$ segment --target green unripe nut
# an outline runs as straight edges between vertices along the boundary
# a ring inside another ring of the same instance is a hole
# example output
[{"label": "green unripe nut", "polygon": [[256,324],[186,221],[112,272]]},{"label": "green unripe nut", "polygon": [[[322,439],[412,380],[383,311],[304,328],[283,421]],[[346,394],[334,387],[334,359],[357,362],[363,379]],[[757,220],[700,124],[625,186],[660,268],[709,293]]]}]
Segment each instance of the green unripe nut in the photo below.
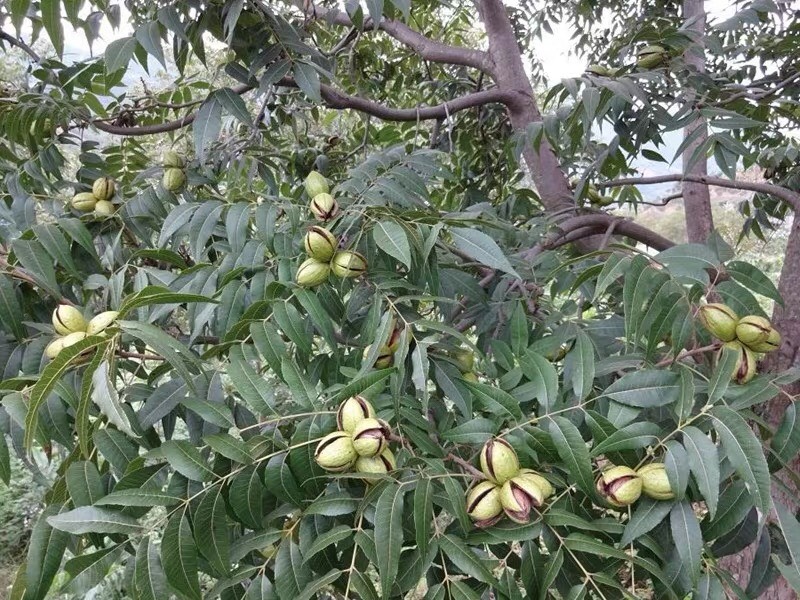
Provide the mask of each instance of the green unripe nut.
[{"label": "green unripe nut", "polygon": [[71,203],[72,207],[77,210],[83,212],[88,212],[94,210],[97,200],[93,193],[89,192],[82,192],[77,194],[72,198]]},{"label": "green unripe nut", "polygon": [[63,343],[64,337],[57,337],[46,346],[44,352],[45,356],[51,360],[55,358],[61,351],[64,347]]},{"label": "green unripe nut", "polygon": [[480,453],[480,461],[481,469],[485,476],[491,481],[497,484],[502,484],[514,477],[518,474],[520,467],[518,458],[516,452],[510,444],[503,439],[499,438],[492,438],[485,443]]},{"label": "green unripe nut", "polygon": [[639,469],[637,473],[642,480],[642,492],[647,496],[656,500],[670,500],[676,498],[672,489],[663,463],[654,462],[646,465]]},{"label": "green unripe nut", "polygon": [[736,329],[739,317],[731,308],[724,304],[718,303],[710,303],[701,306],[698,310],[698,318],[711,335],[724,342],[728,342],[736,339]]},{"label": "green unripe nut", "polygon": [[52,317],[52,324],[57,334],[66,335],[76,332],[85,332],[88,325],[81,312],[76,308],[72,306],[64,304],[60,304],[53,312]]},{"label": "green unripe nut", "polygon": [[600,202],[602,196],[598,189],[595,185],[590,183],[587,189],[587,196],[591,203],[595,204]]},{"label": "green unripe nut", "polygon": [[91,319],[88,323],[86,330],[87,335],[96,335],[102,332],[116,320],[119,315],[119,311],[106,311],[101,313],[100,313]]},{"label": "green unripe nut", "polygon": [[386,447],[389,435],[389,431],[386,423],[374,418],[367,418],[359,422],[352,431],[352,443],[357,455],[365,457],[372,457],[381,454]]},{"label": "green unripe nut", "polygon": [[185,161],[182,156],[173,150],[169,150],[164,153],[164,156],[162,162],[163,166],[168,169],[173,168],[182,169],[185,165]]},{"label": "green unripe nut", "polygon": [[353,446],[353,441],[350,435],[346,432],[336,431],[324,437],[317,446],[315,452],[315,460],[320,467],[329,471],[336,472],[340,472],[349,469],[357,458],[357,454]]},{"label": "green unripe nut", "polygon": [[303,287],[313,287],[322,284],[327,280],[330,269],[328,264],[317,260],[313,258],[309,258],[302,263],[299,267],[296,274],[296,280],[297,284]]},{"label": "green unripe nut", "polygon": [[184,185],[186,181],[186,176],[183,170],[179,168],[166,168],[162,177],[162,186],[167,190],[173,192],[179,191]]},{"label": "green unripe nut", "polygon": [[642,491],[642,480],[633,469],[625,466],[615,466],[603,471],[599,477],[596,484],[597,492],[611,505],[617,507],[625,507],[637,501],[641,495]]},{"label": "green unripe nut", "polygon": [[748,315],[739,320],[735,328],[736,337],[740,342],[750,347],[755,344],[759,344],[767,340],[772,329],[770,321],[766,318],[754,315]]},{"label": "green unripe nut", "polygon": [[521,477],[514,477],[503,484],[501,488],[500,497],[502,507],[506,516],[516,523],[525,524],[529,522],[531,510],[542,506],[544,502],[544,493],[535,482],[529,478]]},{"label": "green unripe nut", "polygon": [[463,373],[471,372],[474,369],[475,359],[474,353],[468,350],[458,350],[451,354],[452,358],[454,359],[459,370]]},{"label": "green unripe nut", "polygon": [[94,209],[94,213],[99,216],[110,216],[114,214],[115,210],[114,205],[110,201],[104,200],[99,200],[95,205]]},{"label": "green unripe nut", "polygon": [[[396,468],[396,462],[393,454],[390,449],[385,448],[380,454],[372,457],[360,456],[355,463],[355,468],[356,472],[367,474],[386,474],[392,471]],[[365,482],[370,482],[370,478],[365,478]]]},{"label": "green unripe nut", "polygon": [[310,198],[314,198],[321,194],[327,194],[329,191],[329,187],[327,179],[320,173],[316,171],[311,171],[304,182],[305,191]]},{"label": "green unripe nut", "polygon": [[338,246],[338,241],[335,235],[325,228],[318,226],[311,226],[305,236],[304,243],[305,250],[308,256],[322,262],[329,262],[334,255]]},{"label": "green unripe nut", "polygon": [[115,192],[115,183],[113,179],[108,177],[102,177],[94,180],[92,187],[92,192],[98,201],[106,200],[107,201],[113,197]]},{"label": "green unripe nut", "polygon": [[86,331],[78,331],[68,334],[61,338],[62,345],[61,350],[65,349],[81,341],[87,337]]},{"label": "green unripe nut", "polygon": [[724,344],[724,347],[729,348],[738,353],[738,357],[735,370],[732,376],[732,380],[739,384],[744,384],[750,381],[755,375],[757,371],[757,363],[755,355],[751,349],[737,341],[732,341]]},{"label": "green unripe nut", "polygon": [[332,271],[337,277],[344,278],[351,278],[356,277],[367,271],[367,261],[362,255],[356,252],[348,251],[340,251],[335,254],[330,265]]},{"label": "green unripe nut", "polygon": [[596,203],[599,206],[604,207],[609,206],[615,202],[614,196],[604,195],[599,198]]},{"label": "green unripe nut", "polygon": [[332,219],[338,215],[339,211],[339,207],[337,202],[329,193],[321,193],[314,196],[313,197],[309,207],[315,218],[322,221],[327,221]]},{"label": "green unripe nut", "polygon": [[761,342],[749,345],[751,349],[756,352],[765,353],[773,351],[779,348],[781,344],[781,336],[777,329],[771,327],[767,339]]},{"label": "green unripe nut", "polygon": [[363,420],[375,417],[375,412],[370,402],[360,395],[349,398],[341,403],[337,412],[337,425],[339,430],[352,433],[357,425]]},{"label": "green unripe nut", "polygon": [[650,45],[640,50],[637,54],[637,66],[643,69],[650,69],[658,67],[664,64],[668,58],[668,54],[664,47],[657,45]]},{"label": "green unripe nut", "polygon": [[515,479],[519,479],[522,478],[527,479],[535,483],[541,490],[545,499],[553,495],[555,491],[551,483],[547,479],[537,472],[531,469],[526,468],[522,468]]},{"label": "green unripe nut", "polygon": [[472,383],[478,383],[479,381],[478,376],[473,372],[469,372],[465,373],[462,373],[462,376],[461,376],[463,380]]},{"label": "green unripe nut", "polygon": [[466,496],[466,510],[471,519],[476,522],[476,527],[488,527],[494,524],[502,517],[503,509],[500,499],[500,488],[492,482],[485,480],[479,482],[469,489]]},{"label": "green unripe nut", "polygon": [[[393,353],[388,346],[381,346],[378,352],[374,365],[375,368],[381,369],[390,367],[393,362]],[[371,351],[373,344],[364,349],[362,357],[365,361]]]}]

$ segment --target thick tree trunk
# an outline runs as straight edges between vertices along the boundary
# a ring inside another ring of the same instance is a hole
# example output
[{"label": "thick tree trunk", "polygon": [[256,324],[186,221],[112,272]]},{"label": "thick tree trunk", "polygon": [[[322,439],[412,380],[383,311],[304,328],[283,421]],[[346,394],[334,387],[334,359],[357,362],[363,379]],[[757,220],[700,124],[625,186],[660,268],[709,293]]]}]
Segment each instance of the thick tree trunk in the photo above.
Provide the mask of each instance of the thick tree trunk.
[{"label": "thick tree trunk", "polygon": [[[513,95],[507,105],[512,125],[516,131],[524,135],[529,124],[543,121],[535,99],[534,92],[524,68],[520,50],[504,4],[501,0],[477,0],[476,4],[488,38],[493,77],[498,88]],[[547,140],[543,139],[539,147],[534,149],[530,143],[525,145],[523,155],[545,209],[552,214],[561,210],[564,214],[575,205],[566,175],[560,167],[556,155]]]},{"label": "thick tree trunk", "polygon": [[[685,217],[688,242],[705,243],[714,227],[711,209],[709,187],[701,183],[683,182],[682,187],[685,210]],[[706,20],[706,14],[703,0],[683,0],[683,16],[688,30],[696,36],[696,43],[691,44],[684,53],[684,60],[699,73],[705,73],[705,50],[704,39]],[[697,148],[701,147],[706,141],[708,136],[706,119],[698,114],[698,118],[685,127],[684,132],[685,139],[701,130],[699,134],[685,149],[682,156],[684,173],[698,176],[707,175],[707,160],[704,155],[690,165],[690,161]],[[695,93],[690,87],[686,89],[686,100],[688,104],[693,101]]]},{"label": "thick tree trunk", "polygon": [[[761,366],[762,370],[776,372],[784,370],[796,364],[800,345],[800,279],[797,275],[800,270],[800,215],[795,213],[784,259],[779,285],[779,290],[784,303],[775,307],[772,318],[772,324],[782,333],[782,345],[778,351],[768,354]],[[746,585],[751,573],[755,547],[752,545],[741,552],[722,560],[722,566],[730,571],[742,586]],[[800,382],[784,388],[785,393],[780,395],[767,404],[761,415],[773,428],[778,426],[791,397],[800,393]],[[759,597],[763,600],[795,600],[798,596],[783,578],[779,579]],[[773,501],[780,503],[794,512],[800,507],[797,494],[788,496],[783,490],[773,486]],[[792,471],[800,471],[800,458],[796,458],[791,464]],[[788,489],[794,489],[794,483],[786,478],[782,478]]]}]

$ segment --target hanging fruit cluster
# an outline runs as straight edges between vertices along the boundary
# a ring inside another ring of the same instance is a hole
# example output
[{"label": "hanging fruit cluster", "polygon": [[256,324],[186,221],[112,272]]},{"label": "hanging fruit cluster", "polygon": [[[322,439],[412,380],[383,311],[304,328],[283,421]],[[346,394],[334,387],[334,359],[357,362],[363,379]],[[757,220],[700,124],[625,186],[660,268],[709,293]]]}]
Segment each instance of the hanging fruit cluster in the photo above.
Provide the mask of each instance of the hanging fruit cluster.
[{"label": "hanging fruit cluster", "polygon": [[353,470],[359,473],[370,474],[385,474],[395,469],[396,465],[394,455],[388,447],[388,443],[391,433],[388,423],[376,417],[371,403],[361,396],[356,396],[343,401],[337,412],[337,422],[338,430],[324,437],[317,446],[315,452],[315,460],[320,467],[332,472],[341,472]]},{"label": "hanging fruit cluster", "polygon": [[766,353],[776,350],[781,345],[781,336],[768,319],[755,315],[749,315],[740,319],[734,310],[724,304],[718,303],[709,303],[700,307],[698,311],[698,317],[706,329],[715,337],[724,343],[724,346],[738,353],[738,358],[732,379],[740,384],[748,383],[755,375],[757,370],[757,360],[756,353]]},{"label": "hanging fruit cluster", "polygon": [[167,190],[174,192],[179,191],[184,185],[186,181],[186,175],[184,171],[185,163],[184,159],[176,151],[170,150],[164,154],[162,163],[164,168],[164,172],[162,178],[162,186]]},{"label": "hanging fruit cluster", "polygon": [[[313,287],[324,283],[331,272],[336,276],[342,278],[356,277],[366,272],[367,262],[363,255],[353,251],[338,250],[339,242],[336,236],[326,228],[316,225],[309,228],[304,241],[305,250],[308,257],[298,268],[295,279],[298,285],[305,287]],[[304,184],[306,192],[311,199],[310,210],[316,219],[322,221],[329,221],[339,214],[338,202],[330,195],[327,180],[318,172],[312,171],[306,179]]]},{"label": "hanging fruit cluster", "polygon": [[89,336],[100,334],[116,320],[119,314],[117,311],[107,311],[100,313],[87,322],[82,313],[72,305],[60,304],[52,313],[52,323],[57,336],[45,349],[44,353],[48,358],[53,359],[64,349],[77,343]]},{"label": "hanging fruit cluster", "polygon": [[670,485],[664,463],[656,462],[645,465],[636,471],[626,466],[610,466],[603,470],[596,483],[596,488],[599,495],[612,506],[620,508],[630,505],[637,501],[642,494],[656,500],[670,500],[676,497]]},{"label": "hanging fruit cluster", "polygon": [[94,180],[91,192],[81,192],[76,194],[71,200],[71,204],[74,209],[83,212],[89,212],[93,211],[97,216],[107,216],[112,215],[115,211],[113,203],[111,201],[115,193],[115,183],[113,179],[108,177],[102,177]]},{"label": "hanging fruit cluster", "polygon": [[529,522],[533,510],[541,507],[554,492],[553,487],[548,480],[532,469],[521,468],[515,451],[508,442],[499,438],[494,438],[487,441],[480,452],[480,462],[481,470],[486,479],[476,483],[466,492],[466,511],[478,527],[489,527],[498,522],[504,514],[514,522],[524,524]]}]

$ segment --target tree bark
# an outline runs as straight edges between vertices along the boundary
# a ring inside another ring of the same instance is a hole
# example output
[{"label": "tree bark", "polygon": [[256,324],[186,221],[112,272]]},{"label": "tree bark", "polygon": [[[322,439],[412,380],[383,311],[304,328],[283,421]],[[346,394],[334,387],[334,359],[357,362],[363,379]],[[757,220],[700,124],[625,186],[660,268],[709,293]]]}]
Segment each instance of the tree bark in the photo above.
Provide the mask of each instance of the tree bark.
[{"label": "tree bark", "polygon": [[[689,242],[704,243],[714,229],[709,188],[705,184],[686,181],[681,185],[684,200],[687,237]],[[695,36],[695,42],[688,47],[684,54],[684,61],[699,74],[705,73],[705,45],[704,40],[706,21],[706,14],[703,0],[683,0],[683,17],[689,32]],[[698,117],[684,128],[684,140],[695,134],[699,130],[697,137],[687,146],[682,155],[684,173],[697,176],[707,176],[707,160],[705,156],[701,156],[690,166],[690,160],[696,150],[704,144],[708,137],[706,119],[698,113]],[[695,100],[695,91],[688,85],[685,91],[687,104]]]},{"label": "tree bark", "polygon": [[[526,135],[527,128],[530,124],[543,121],[536,102],[534,92],[523,64],[520,50],[504,4],[501,0],[477,0],[476,4],[488,38],[489,54],[492,62],[491,71],[498,89],[510,93],[512,98],[506,102],[512,127],[522,135]],[[529,169],[543,205],[548,212],[554,212],[575,207],[573,195],[567,179],[549,142],[544,138],[537,149],[527,142],[523,150],[523,157]]]}]

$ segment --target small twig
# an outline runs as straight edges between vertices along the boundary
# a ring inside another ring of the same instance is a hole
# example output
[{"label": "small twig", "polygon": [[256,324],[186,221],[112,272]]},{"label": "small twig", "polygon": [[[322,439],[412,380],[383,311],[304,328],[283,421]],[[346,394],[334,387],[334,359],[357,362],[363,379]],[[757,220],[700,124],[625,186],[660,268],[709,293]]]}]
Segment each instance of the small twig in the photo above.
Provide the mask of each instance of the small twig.
[{"label": "small twig", "polygon": [[117,350],[116,355],[125,358],[132,358],[144,360],[151,360],[162,361],[167,360],[163,357],[158,355],[145,354],[120,350]]},{"label": "small twig", "polygon": [[457,464],[462,467],[465,471],[471,475],[476,478],[485,479],[485,475],[478,469],[463,459],[451,453],[448,453],[445,458]]},{"label": "small twig", "polygon": [[28,55],[31,59],[37,63],[41,63],[41,58],[31,47],[21,40],[9,34],[4,31],[0,30],[0,38],[9,42],[10,44],[19,48]]},{"label": "small twig", "polygon": [[716,350],[721,347],[721,343],[716,343],[709,345],[682,351],[677,357],[668,357],[656,363],[656,367],[661,367],[666,366],[685,358],[707,352]]},{"label": "small twig", "polygon": [[618,220],[613,220],[609,225],[600,243],[599,248],[600,250],[604,250],[608,245],[614,232],[619,222]]}]

